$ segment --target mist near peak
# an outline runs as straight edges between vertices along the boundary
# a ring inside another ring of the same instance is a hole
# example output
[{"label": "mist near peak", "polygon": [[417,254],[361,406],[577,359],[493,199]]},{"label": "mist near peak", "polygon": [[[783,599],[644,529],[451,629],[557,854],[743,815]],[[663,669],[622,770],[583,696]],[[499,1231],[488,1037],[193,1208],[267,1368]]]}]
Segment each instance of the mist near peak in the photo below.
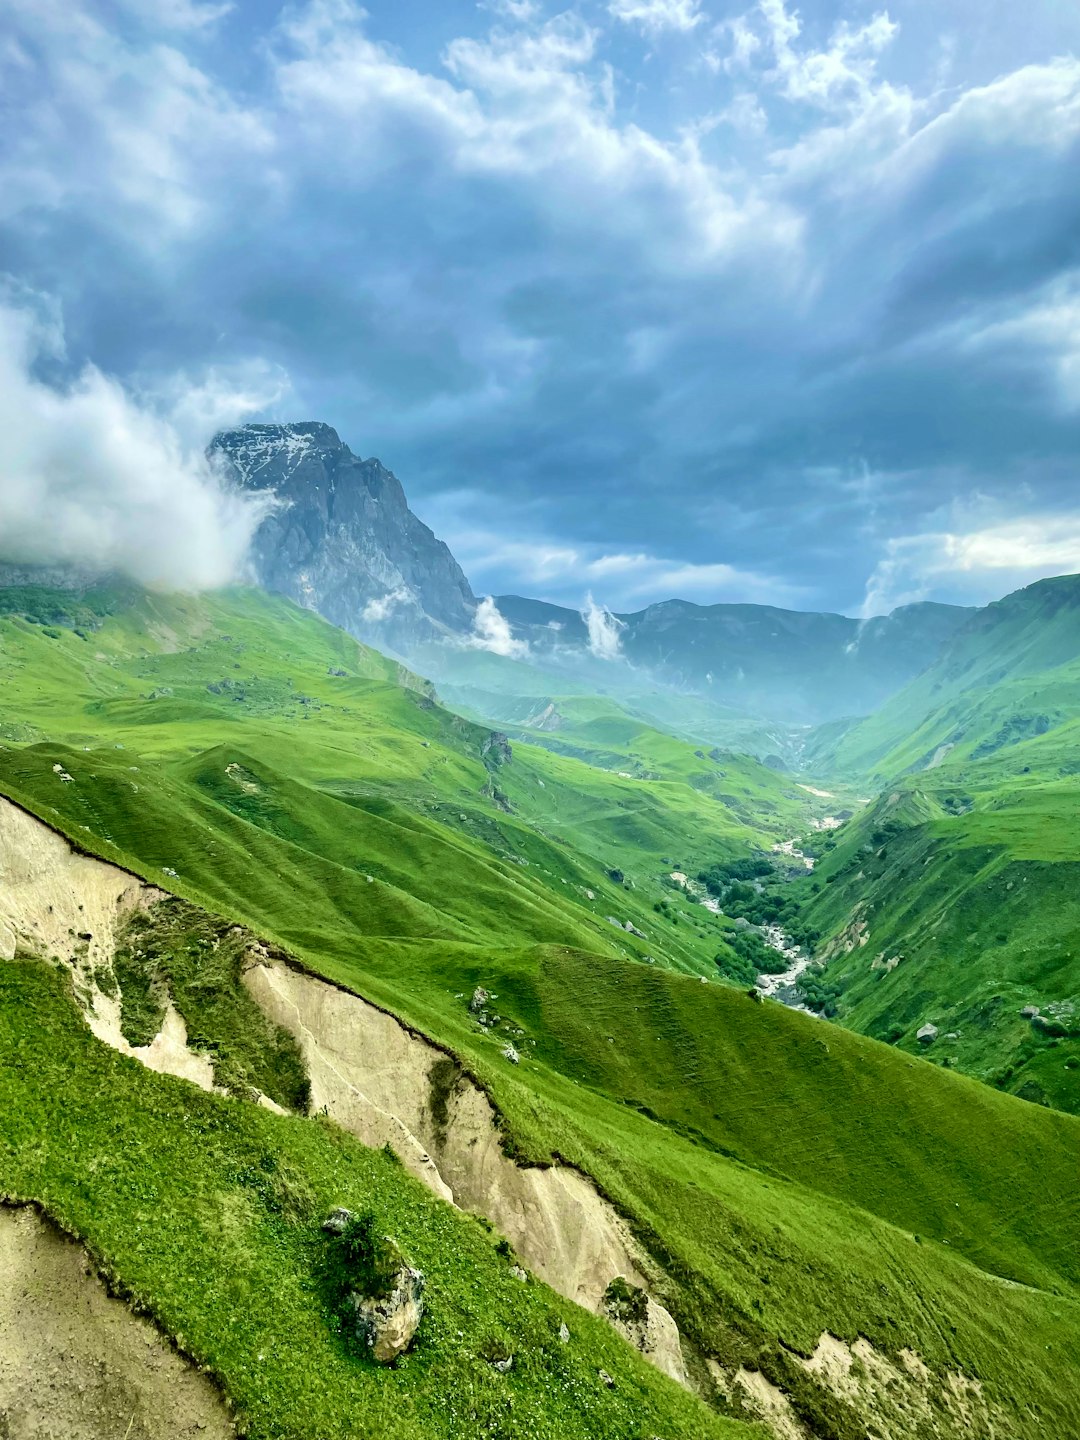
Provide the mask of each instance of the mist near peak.
[{"label": "mist near peak", "polygon": [[587,629],[589,650],[596,658],[613,661],[623,659],[621,633],[625,626],[610,610],[596,602],[590,592],[586,597],[585,605],[581,613]]},{"label": "mist near peak", "polygon": [[[63,359],[63,333],[55,313],[40,303],[0,298],[0,560],[18,564],[71,567],[92,574],[119,573],[149,587],[190,591],[217,588],[244,576],[248,549],[255,530],[276,503],[272,495],[238,493],[225,483],[203,453],[211,433],[199,434],[181,394],[173,397],[180,407],[177,419],[88,363],[71,381],[52,382],[40,370]],[[225,414],[247,413],[261,398],[251,392],[230,394],[228,386],[210,379],[198,393],[196,409],[216,426]]]}]

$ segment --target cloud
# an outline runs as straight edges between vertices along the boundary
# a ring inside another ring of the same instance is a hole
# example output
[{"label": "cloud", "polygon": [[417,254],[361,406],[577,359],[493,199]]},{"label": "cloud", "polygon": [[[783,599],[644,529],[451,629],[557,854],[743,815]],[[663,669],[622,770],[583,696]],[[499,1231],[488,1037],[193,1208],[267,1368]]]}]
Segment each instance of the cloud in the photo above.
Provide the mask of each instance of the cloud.
[{"label": "cloud", "polygon": [[621,635],[624,624],[605,607],[597,604],[589,592],[581,614],[587,628],[589,650],[597,658],[610,661],[615,661],[623,658]]},{"label": "cloud", "polygon": [[487,596],[480,601],[474,619],[473,631],[468,640],[469,647],[485,650],[511,659],[526,659],[529,654],[528,642],[514,637],[509,623],[498,609],[493,597]]},{"label": "cloud", "polygon": [[368,623],[379,623],[388,619],[395,609],[402,605],[416,603],[408,589],[399,585],[381,597],[374,598],[367,602],[361,612],[361,619]]},{"label": "cloud", "polygon": [[[549,593],[573,605],[590,586],[619,611],[682,592],[697,600],[798,597],[821,608],[855,604],[889,537],[938,533],[942,495],[976,488],[999,501],[1027,484],[1033,509],[1055,514],[1067,504],[1080,437],[1070,273],[1080,226],[1080,71],[1073,20],[1020,11],[956,54],[942,90],[940,17],[910,3],[841,8],[791,0],[654,7],[695,23],[669,46],[599,2],[566,8],[511,0],[443,8],[437,29],[391,23],[388,9],[335,0],[219,11],[195,0],[9,0],[0,67],[6,122],[0,169],[0,241],[7,265],[35,288],[63,296],[73,371],[91,360],[142,408],[169,416],[168,383],[183,375],[174,421],[183,449],[217,403],[213,378],[279,418],[325,418],[358,450],[390,463],[425,519],[442,491],[474,487],[482,537],[446,536],[486,589]],[[863,461],[883,482],[874,508],[845,492],[842,477]]]},{"label": "cloud", "polygon": [[979,604],[1051,574],[1080,572],[1080,510],[1062,513],[1020,516],[968,532],[943,531],[898,537],[888,541],[885,557],[879,562],[868,584],[863,613],[867,617],[927,598],[947,586],[951,597]]},{"label": "cloud", "polygon": [[706,17],[700,7],[700,0],[610,0],[608,7],[609,13],[618,20],[638,26],[647,33],[655,35],[665,31],[688,33],[705,21]]},{"label": "cloud", "polygon": [[252,534],[272,503],[272,498],[239,496],[224,488],[199,449],[186,448],[169,422],[137,402],[120,384],[89,365],[68,382],[46,382],[35,373],[35,365],[58,363],[61,336],[53,313],[0,303],[0,429],[4,450],[4,473],[0,493],[0,558],[23,564],[71,565],[97,573],[119,571],[147,585],[179,589],[203,589],[223,585],[240,575]]}]

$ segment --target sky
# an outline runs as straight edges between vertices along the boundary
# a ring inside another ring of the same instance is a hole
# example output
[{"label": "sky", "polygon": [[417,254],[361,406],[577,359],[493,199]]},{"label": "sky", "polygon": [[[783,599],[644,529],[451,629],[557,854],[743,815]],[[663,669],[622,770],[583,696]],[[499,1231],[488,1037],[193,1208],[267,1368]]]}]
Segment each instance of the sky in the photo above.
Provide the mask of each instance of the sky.
[{"label": "sky", "polygon": [[327,421],[360,456],[376,455],[401,477],[414,508],[451,546],[479,593],[526,593],[576,606],[588,592],[618,611],[674,596],[874,614],[920,598],[981,603],[1042,575],[1080,569],[1080,9],[1064,0],[897,0],[886,8],[859,0],[484,0],[300,0],[0,0],[0,548],[46,559],[86,550],[167,583],[215,583],[235,567],[258,516],[217,491],[200,453],[216,427],[252,419]]}]

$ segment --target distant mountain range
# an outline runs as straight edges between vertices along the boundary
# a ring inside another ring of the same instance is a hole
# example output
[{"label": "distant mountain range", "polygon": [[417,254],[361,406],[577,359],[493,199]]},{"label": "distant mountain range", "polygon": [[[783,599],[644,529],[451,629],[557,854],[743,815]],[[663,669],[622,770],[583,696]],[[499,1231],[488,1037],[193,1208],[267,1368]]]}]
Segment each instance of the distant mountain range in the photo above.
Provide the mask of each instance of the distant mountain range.
[{"label": "distant mountain range", "polygon": [[[873,713],[947,654],[948,644],[980,615],[995,624],[992,613],[933,603],[912,604],[864,623],[842,615],[798,612],[751,604],[699,605],[673,598],[627,614],[577,610],[515,595],[499,595],[494,601],[506,625],[495,633],[476,622],[490,619],[450,550],[410,509],[401,483],[378,459],[357,457],[328,424],[250,424],[218,435],[208,451],[232,485],[245,490],[274,492],[280,502],[255,534],[250,559],[257,583],[318,613],[376,648],[397,655],[456,695],[456,702],[495,720],[507,697],[601,694],[617,697],[678,731],[679,707],[694,709],[694,729],[722,743],[761,724],[786,729],[752,744],[756,753],[800,754],[804,730]],[[95,576],[0,563],[0,586],[38,583],[77,589],[91,583]]]},{"label": "distant mountain range", "polygon": [[[918,603],[863,623],[840,615],[794,612],[765,606],[733,604],[702,606],[674,598],[632,614],[600,617],[601,638],[577,610],[517,596],[498,596],[495,602],[532,664],[551,675],[553,692],[563,684],[622,695],[655,689],[696,696],[724,709],[798,726],[871,712],[924,669],[970,612],[960,607]],[[284,503],[261,525],[251,555],[260,584],[318,612],[370,644],[397,651],[446,682],[473,681],[484,639],[474,633],[478,600],[449,549],[410,511],[400,481],[376,459],[360,460],[327,424],[253,424],[218,435],[211,448],[234,483],[248,489],[273,490]],[[514,693],[519,681],[513,665],[484,664],[483,685],[488,692]]]}]

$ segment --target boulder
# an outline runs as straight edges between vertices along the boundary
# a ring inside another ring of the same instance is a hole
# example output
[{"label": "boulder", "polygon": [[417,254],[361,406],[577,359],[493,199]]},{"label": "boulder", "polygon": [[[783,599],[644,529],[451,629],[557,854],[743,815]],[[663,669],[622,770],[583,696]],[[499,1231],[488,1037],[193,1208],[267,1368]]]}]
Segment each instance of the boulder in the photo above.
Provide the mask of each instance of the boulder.
[{"label": "boulder", "polygon": [[1032,1019],[1039,1015],[1039,1007],[1034,1005],[1028,1005],[1023,1007],[1020,1013],[1023,1018]]},{"label": "boulder", "polygon": [[917,1032],[916,1037],[920,1044],[925,1045],[930,1045],[938,1037],[938,1031],[937,1027],[930,1023],[925,1023]]},{"label": "boulder", "polygon": [[410,1346],[422,1319],[424,1311],[423,1295],[425,1284],[423,1273],[407,1264],[402,1264],[394,1277],[392,1289],[384,1297],[365,1297],[354,1291],[346,1299],[352,1314],[356,1337],[378,1364],[389,1365],[399,1358]]},{"label": "boulder", "polygon": [[344,1207],[336,1207],[331,1210],[322,1224],[322,1229],[326,1234],[339,1235],[345,1231],[353,1217],[352,1212]]},{"label": "boulder", "polygon": [[479,1014],[485,1010],[490,998],[489,993],[482,987],[476,987],[469,1003],[469,1009],[474,1014]]}]

